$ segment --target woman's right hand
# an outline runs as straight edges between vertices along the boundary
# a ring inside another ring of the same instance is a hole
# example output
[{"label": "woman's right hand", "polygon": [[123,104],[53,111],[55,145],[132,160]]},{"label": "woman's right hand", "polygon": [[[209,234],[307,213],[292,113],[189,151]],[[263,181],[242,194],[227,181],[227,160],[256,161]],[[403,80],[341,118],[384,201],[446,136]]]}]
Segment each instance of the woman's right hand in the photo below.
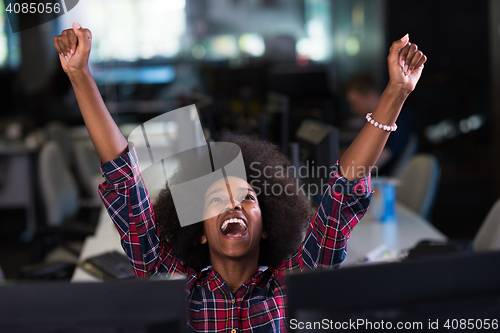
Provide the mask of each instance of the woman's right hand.
[{"label": "woman's right hand", "polygon": [[53,39],[54,46],[59,54],[60,61],[63,69],[68,75],[75,74],[84,70],[88,69],[88,62],[91,48],[92,38],[91,30],[82,28],[78,22],[75,22],[72,29],[69,29],[62,31],[61,35],[55,36]]}]

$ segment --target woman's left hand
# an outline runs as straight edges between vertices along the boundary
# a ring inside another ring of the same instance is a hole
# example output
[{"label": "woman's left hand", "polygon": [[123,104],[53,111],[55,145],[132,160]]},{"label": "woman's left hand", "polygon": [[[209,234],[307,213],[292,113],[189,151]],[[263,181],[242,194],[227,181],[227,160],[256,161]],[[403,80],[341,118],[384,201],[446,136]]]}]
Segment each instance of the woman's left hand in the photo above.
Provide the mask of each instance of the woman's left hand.
[{"label": "woman's left hand", "polygon": [[418,49],[417,45],[409,42],[409,35],[407,34],[402,38],[394,42],[391,47],[388,58],[389,75],[390,81],[389,83],[398,87],[409,93],[413,91],[420,77],[426,61],[427,57]]}]

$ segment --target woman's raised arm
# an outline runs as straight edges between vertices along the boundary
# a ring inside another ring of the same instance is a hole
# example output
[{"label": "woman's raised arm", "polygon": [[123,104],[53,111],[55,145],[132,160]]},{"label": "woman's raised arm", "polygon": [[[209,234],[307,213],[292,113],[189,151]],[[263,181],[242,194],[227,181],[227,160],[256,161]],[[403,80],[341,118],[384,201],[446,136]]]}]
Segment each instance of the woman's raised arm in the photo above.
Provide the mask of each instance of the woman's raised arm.
[{"label": "woman's raised arm", "polygon": [[[418,50],[417,45],[409,42],[409,36],[408,34],[393,43],[390,49],[388,58],[389,76],[389,82],[378,103],[376,108],[370,118],[381,124],[390,126],[395,124],[403,104],[407,97],[414,89],[421,75],[427,57],[422,52]],[[354,141],[340,159],[340,173],[349,180],[353,180],[367,176],[373,166],[375,166],[379,156],[383,149],[390,133],[382,128],[377,127],[367,122]]]},{"label": "woman's raised arm", "polygon": [[91,48],[92,36],[90,30],[82,28],[76,21],[71,29],[65,30],[59,35],[53,38],[53,43],[59,55],[62,67],[65,72],[68,76],[74,89],[80,110],[91,139],[103,163],[114,159],[122,155],[128,148],[128,144],[121,132],[109,113],[105,105],[89,70],[88,63]]}]

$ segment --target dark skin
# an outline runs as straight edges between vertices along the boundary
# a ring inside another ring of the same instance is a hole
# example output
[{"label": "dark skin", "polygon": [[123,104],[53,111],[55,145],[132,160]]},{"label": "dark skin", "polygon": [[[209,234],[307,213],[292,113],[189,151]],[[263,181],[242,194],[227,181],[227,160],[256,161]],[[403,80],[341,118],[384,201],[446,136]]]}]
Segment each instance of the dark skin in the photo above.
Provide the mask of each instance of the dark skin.
[{"label": "dark skin", "polygon": [[[251,185],[244,180],[234,177],[226,177],[216,182],[208,189],[205,204],[205,209],[204,234],[200,240],[202,244],[208,242],[212,267],[223,279],[231,291],[235,292],[240,286],[254,275],[258,267],[259,249],[260,239],[267,237],[263,227],[261,211],[256,194]],[[229,218],[242,219],[247,226],[247,230],[236,236],[226,235],[221,231],[222,224]]]},{"label": "dark skin", "polygon": [[[367,113],[372,113],[375,109],[378,103],[380,96],[378,92],[374,91],[369,91],[365,93],[360,92],[355,90],[351,90],[346,93],[347,102],[348,100],[351,112],[356,115],[364,118]],[[389,147],[385,147],[379,156],[377,161],[377,165],[379,168],[383,166],[393,157],[393,153]]]},{"label": "dark skin", "polygon": [[[211,210],[212,191],[221,190],[218,194],[232,192],[228,198],[220,197],[221,201],[226,203],[225,207],[218,207],[214,214],[210,213],[204,222],[204,234],[199,242],[208,242],[212,266],[233,292],[256,273],[258,268],[259,246],[260,239],[266,237],[262,224],[261,212],[256,197],[252,199],[252,190],[250,185],[241,179],[229,177],[228,182],[231,191],[227,191],[227,185],[224,180],[217,181],[207,192],[206,209]],[[53,39],[54,45],[60,57],[61,65],[72,83],[82,115],[93,143],[102,161],[107,162],[123,155],[128,150],[128,144],[110,115],[103,101],[89,70],[88,63],[91,48],[92,36],[90,30],[82,28],[76,21],[71,29],[65,30]],[[383,124],[394,125],[406,97],[414,90],[422,72],[426,58],[416,45],[409,42],[409,35],[392,43],[388,58],[390,80],[373,113],[372,118]],[[340,171],[347,179],[352,180],[367,176],[372,166],[374,166],[390,134],[367,123],[339,161]],[[248,231],[242,238],[228,237],[221,234],[220,226],[226,218],[235,216],[246,220]],[[356,171],[351,173],[346,170]]]}]

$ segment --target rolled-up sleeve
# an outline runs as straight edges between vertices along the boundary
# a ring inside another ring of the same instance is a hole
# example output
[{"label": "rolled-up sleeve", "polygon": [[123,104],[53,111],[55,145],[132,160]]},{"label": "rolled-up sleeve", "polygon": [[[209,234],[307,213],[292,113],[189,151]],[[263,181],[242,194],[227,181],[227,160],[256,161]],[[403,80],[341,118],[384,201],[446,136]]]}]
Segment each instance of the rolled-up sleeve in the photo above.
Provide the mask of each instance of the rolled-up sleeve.
[{"label": "rolled-up sleeve", "polygon": [[106,181],[99,186],[99,192],[104,204],[120,235],[122,247],[129,258],[137,278],[148,278],[153,275],[160,273],[174,274],[178,273],[185,274],[185,268],[174,256],[168,243],[163,241],[155,221],[155,216],[147,190],[140,175],[137,157],[134,146],[130,145],[127,153],[114,160],[101,164],[101,170]]},{"label": "rolled-up sleeve", "polygon": [[282,269],[289,270],[298,268],[305,269],[311,269],[321,267],[334,267],[340,264],[346,256],[347,242],[353,229],[364,215],[370,203],[372,196],[370,181],[370,176],[350,182],[338,172],[338,162],[332,173],[327,189],[323,195],[319,208],[308,227],[304,241],[295,255],[283,265]]}]

